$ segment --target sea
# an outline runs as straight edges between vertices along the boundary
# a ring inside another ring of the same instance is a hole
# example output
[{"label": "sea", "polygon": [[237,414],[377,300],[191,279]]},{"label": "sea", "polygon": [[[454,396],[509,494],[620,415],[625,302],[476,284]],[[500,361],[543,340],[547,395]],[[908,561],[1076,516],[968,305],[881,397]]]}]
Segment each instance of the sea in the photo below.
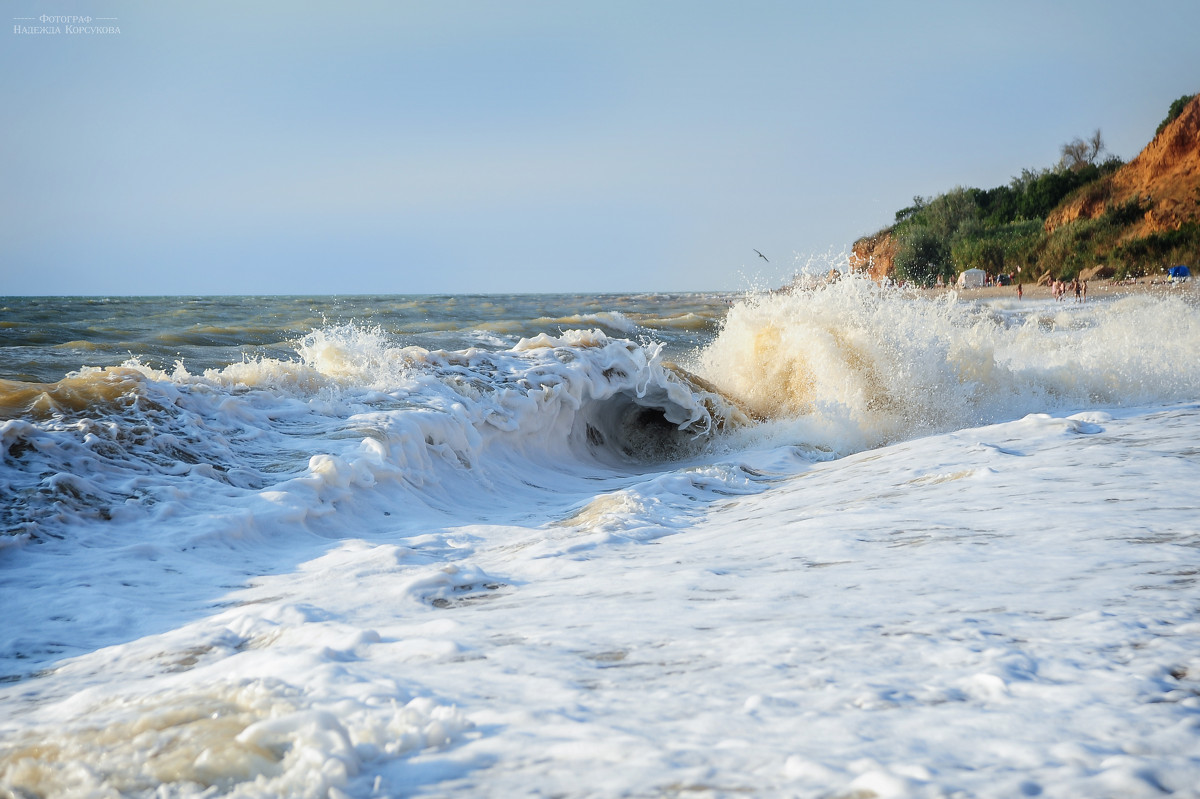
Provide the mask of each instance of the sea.
[{"label": "sea", "polygon": [[1200,792],[1200,298],[1193,286],[1093,289],[1086,302],[905,291],[849,278],[785,292],[571,295],[0,298],[0,797],[566,797],[808,797],[1197,797]]}]

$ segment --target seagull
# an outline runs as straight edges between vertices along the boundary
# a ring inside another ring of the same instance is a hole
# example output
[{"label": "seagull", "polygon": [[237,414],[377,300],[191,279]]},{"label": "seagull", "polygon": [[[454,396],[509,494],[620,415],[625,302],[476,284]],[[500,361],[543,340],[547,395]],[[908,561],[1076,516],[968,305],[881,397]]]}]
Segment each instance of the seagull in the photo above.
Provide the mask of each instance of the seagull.
[{"label": "seagull", "polygon": [[769,259],[759,251],[757,249],[753,248],[760,258],[761,257],[765,262],[766,260],[769,264]]}]

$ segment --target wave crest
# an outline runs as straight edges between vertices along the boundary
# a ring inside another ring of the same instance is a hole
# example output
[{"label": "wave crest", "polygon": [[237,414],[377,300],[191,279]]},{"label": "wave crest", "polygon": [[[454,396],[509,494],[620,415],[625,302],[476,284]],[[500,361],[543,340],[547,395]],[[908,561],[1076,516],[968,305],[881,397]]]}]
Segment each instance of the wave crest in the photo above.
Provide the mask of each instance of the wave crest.
[{"label": "wave crest", "polygon": [[152,512],[170,514],[173,505],[227,507],[232,496],[264,499],[272,513],[290,514],[297,522],[316,519],[356,491],[383,485],[397,486],[422,505],[452,511],[465,496],[431,488],[466,483],[495,490],[531,464],[567,465],[590,459],[623,468],[696,454],[717,431],[746,422],[747,417],[715,388],[662,360],[660,348],[612,338],[597,329],[524,339],[508,351],[441,351],[401,345],[376,329],[342,326],[313,331],[296,345],[297,360],[254,359],[193,375],[181,363],[169,374],[133,361],[118,369],[84,371],[54,384],[7,387],[6,398],[20,413],[0,428],[0,471],[18,495],[0,518],[8,533],[50,534],[77,521]]},{"label": "wave crest", "polygon": [[753,296],[732,307],[716,340],[698,356],[695,370],[762,420],[790,425],[804,441],[850,452],[919,435],[988,423],[1046,409],[1178,401],[1193,398],[1200,387],[1200,329],[1195,306],[1179,298],[1142,296],[1070,307],[1030,305],[1016,309],[960,300],[954,292],[931,297],[884,289],[865,279],[847,279],[814,290]]}]

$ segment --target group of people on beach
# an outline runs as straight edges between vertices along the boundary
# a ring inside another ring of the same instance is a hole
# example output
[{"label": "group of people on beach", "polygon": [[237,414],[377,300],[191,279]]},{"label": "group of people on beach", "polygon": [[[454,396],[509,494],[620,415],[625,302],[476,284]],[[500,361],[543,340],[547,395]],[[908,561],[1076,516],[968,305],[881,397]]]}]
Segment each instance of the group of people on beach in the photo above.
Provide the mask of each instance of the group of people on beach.
[{"label": "group of people on beach", "polygon": [[[1051,281],[1051,290],[1055,301],[1061,301],[1073,291],[1076,303],[1081,303],[1086,300],[1087,292],[1087,282],[1077,278],[1070,282],[1059,280]],[[1022,299],[1024,294],[1023,282],[1017,282],[1016,289],[1018,299]]]},{"label": "group of people on beach", "polygon": [[1081,303],[1086,300],[1087,290],[1087,283],[1077,278],[1069,282],[1058,280],[1052,282],[1052,292],[1053,296],[1056,301],[1062,301],[1069,293],[1073,292],[1076,303]]}]

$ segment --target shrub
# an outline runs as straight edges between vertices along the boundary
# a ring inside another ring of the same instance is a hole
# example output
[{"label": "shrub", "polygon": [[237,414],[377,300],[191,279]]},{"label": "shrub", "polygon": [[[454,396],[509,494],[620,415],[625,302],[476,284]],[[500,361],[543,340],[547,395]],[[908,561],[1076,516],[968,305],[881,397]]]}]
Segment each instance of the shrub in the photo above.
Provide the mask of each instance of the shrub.
[{"label": "shrub", "polygon": [[989,225],[984,223],[962,229],[951,246],[952,261],[959,270],[970,268],[982,268],[990,274],[1022,273],[1032,260],[1031,255],[1044,236],[1041,223],[1036,220],[1025,220],[1002,225]]},{"label": "shrub", "polygon": [[1118,273],[1140,276],[1155,273],[1175,264],[1186,264],[1194,267],[1200,264],[1200,223],[1193,222],[1183,225],[1180,229],[1156,233],[1124,243],[1115,248],[1112,254]]},{"label": "shrub", "polygon": [[1144,217],[1150,206],[1148,201],[1143,201],[1141,197],[1134,196],[1121,205],[1107,204],[1104,217],[1109,224],[1121,227],[1129,226],[1136,223]]},{"label": "shrub", "polygon": [[907,227],[898,234],[898,247],[894,262],[896,274],[901,280],[905,280],[924,286],[933,285],[939,275],[946,279],[953,278],[954,270],[949,258],[949,249],[942,237],[926,226],[914,225]]},{"label": "shrub", "polygon": [[1169,108],[1166,118],[1160,123],[1155,132],[1156,137],[1173,121],[1180,116],[1188,103],[1193,99],[1194,95],[1185,95],[1172,102]]}]

